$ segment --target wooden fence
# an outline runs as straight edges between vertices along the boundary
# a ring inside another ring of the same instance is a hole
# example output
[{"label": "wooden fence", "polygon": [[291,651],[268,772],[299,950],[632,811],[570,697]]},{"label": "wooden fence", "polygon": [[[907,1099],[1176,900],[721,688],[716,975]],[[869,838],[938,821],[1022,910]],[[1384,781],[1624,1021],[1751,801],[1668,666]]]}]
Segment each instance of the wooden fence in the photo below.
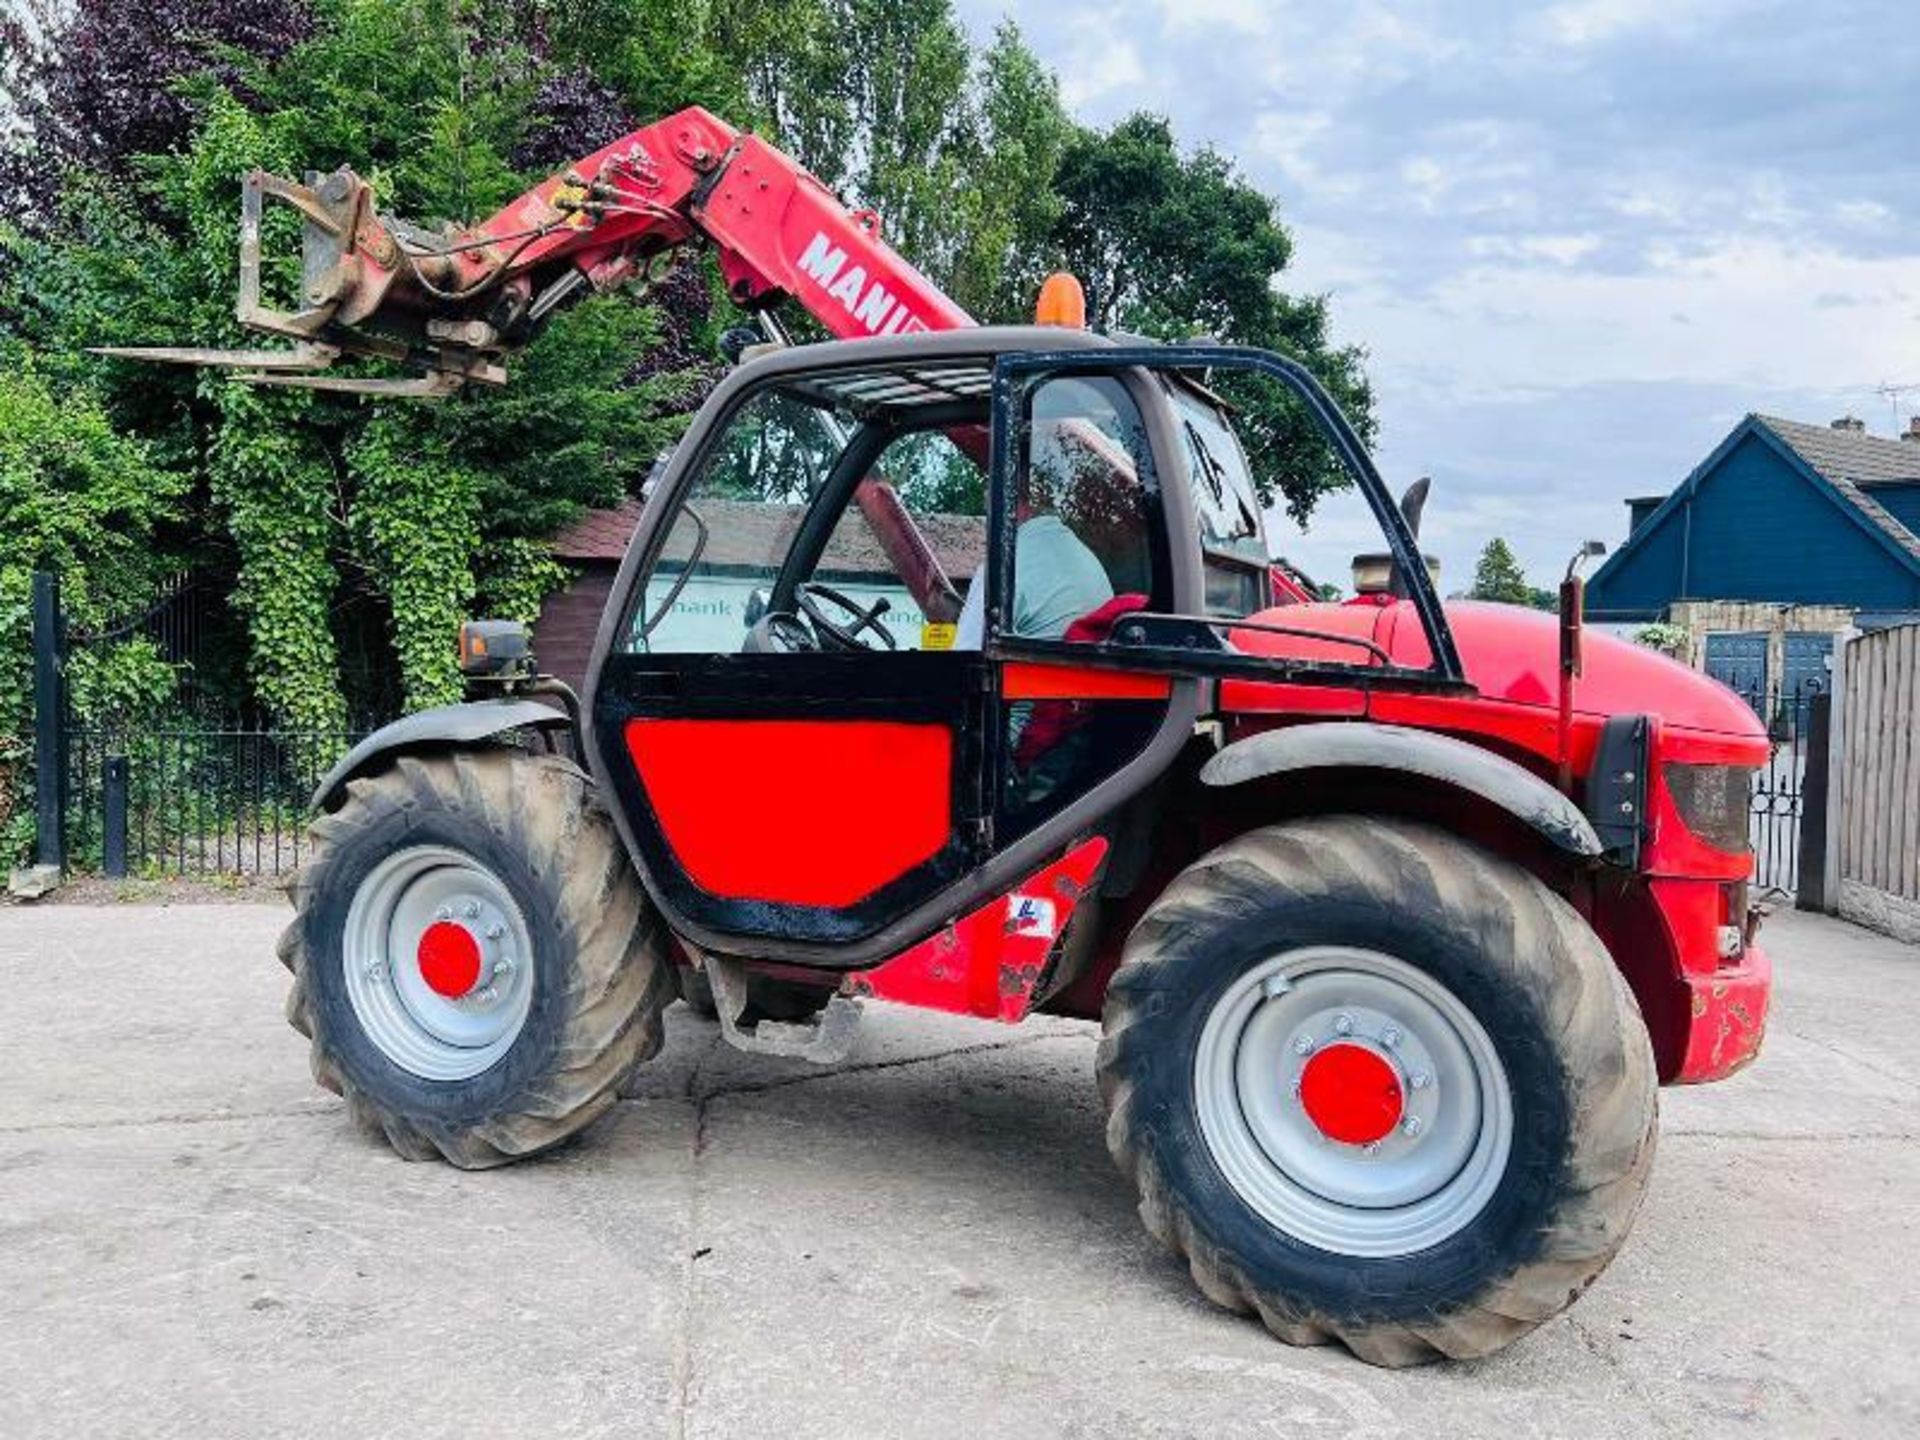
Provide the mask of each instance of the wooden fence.
[{"label": "wooden fence", "polygon": [[1844,916],[1907,939],[1920,940],[1920,625],[1910,624],[1859,636],[1844,646],[1843,675],[1834,721],[1838,784],[1833,811],[1837,841],[1838,909]]}]

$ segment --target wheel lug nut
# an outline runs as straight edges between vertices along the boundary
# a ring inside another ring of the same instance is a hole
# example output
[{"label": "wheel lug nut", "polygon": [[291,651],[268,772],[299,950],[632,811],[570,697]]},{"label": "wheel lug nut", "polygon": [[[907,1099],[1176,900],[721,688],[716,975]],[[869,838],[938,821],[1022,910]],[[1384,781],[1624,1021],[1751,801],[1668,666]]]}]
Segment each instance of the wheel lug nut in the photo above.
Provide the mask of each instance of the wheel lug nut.
[{"label": "wheel lug nut", "polygon": [[376,981],[381,981],[385,979],[387,974],[387,965],[385,961],[377,959],[368,963],[365,968],[365,973],[368,979]]},{"label": "wheel lug nut", "polygon": [[1417,1136],[1422,1128],[1422,1124],[1418,1116],[1408,1116],[1404,1121],[1401,1127],[1403,1133],[1409,1137]]},{"label": "wheel lug nut", "polygon": [[1410,1078],[1412,1087],[1417,1090],[1425,1089],[1432,1082],[1429,1073],[1423,1070],[1414,1072]]},{"label": "wheel lug nut", "polygon": [[484,933],[489,940],[498,940],[505,934],[504,927],[496,922],[487,926]]},{"label": "wheel lug nut", "polygon": [[476,993],[474,997],[480,1004],[491,1004],[497,999],[497,992],[491,984]]},{"label": "wheel lug nut", "polygon": [[446,905],[440,905],[435,912],[435,918],[440,921],[449,921],[452,917],[452,911],[450,907]]},{"label": "wheel lug nut", "polygon": [[480,907],[477,902],[472,901],[468,901],[464,907],[463,912],[464,916],[470,919],[478,917],[480,913]]},{"label": "wheel lug nut", "polygon": [[1342,1013],[1334,1020],[1334,1028],[1337,1034],[1344,1036],[1350,1035],[1354,1028],[1354,1022],[1351,1016]]},{"label": "wheel lug nut", "polygon": [[1364,1147],[1364,1153],[1370,1156],[1378,1154],[1380,1147],[1380,1141],[1372,1141],[1367,1143]]},{"label": "wheel lug nut", "polygon": [[512,956],[503,956],[493,967],[492,973],[496,978],[510,974],[514,967]]},{"label": "wheel lug nut", "polygon": [[1381,1032],[1380,1041],[1383,1046],[1390,1049],[1396,1047],[1403,1037],[1401,1030],[1397,1026],[1389,1025]]},{"label": "wheel lug nut", "polygon": [[1314,1040],[1309,1036],[1301,1035],[1294,1042],[1293,1048],[1295,1053],[1303,1056],[1311,1053],[1314,1048]]}]

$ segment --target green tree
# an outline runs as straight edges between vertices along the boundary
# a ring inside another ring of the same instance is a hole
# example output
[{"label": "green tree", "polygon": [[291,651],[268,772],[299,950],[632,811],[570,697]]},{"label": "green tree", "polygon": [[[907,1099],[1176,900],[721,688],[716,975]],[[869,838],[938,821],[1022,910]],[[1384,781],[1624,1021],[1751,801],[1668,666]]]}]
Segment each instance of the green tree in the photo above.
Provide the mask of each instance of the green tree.
[{"label": "green tree", "polygon": [[1483,549],[1476,565],[1474,581],[1467,595],[1471,599],[1531,607],[1536,605],[1536,596],[1542,593],[1532,587],[1508,544],[1501,537],[1492,537]]},{"label": "green tree", "polygon": [[[1361,366],[1363,351],[1331,344],[1325,297],[1289,297],[1277,285],[1292,256],[1292,241],[1272,199],[1244,180],[1226,157],[1209,147],[1182,156],[1166,119],[1138,113],[1104,132],[1082,132],[1067,149],[1054,184],[1064,207],[1053,233],[1060,257],[1087,285],[1091,324],[1170,340],[1206,334],[1220,340],[1275,349],[1304,362],[1328,388],[1365,440],[1372,436],[1372,396]],[[1227,376],[1220,386],[1240,408],[1239,427],[1264,496],[1304,520],[1321,496],[1349,482],[1300,405],[1268,383]]]},{"label": "green tree", "polygon": [[961,233],[945,276],[945,289],[975,317],[989,323],[1019,323],[1030,319],[1041,278],[1056,264],[1053,236],[1066,204],[1052,182],[1078,130],[1061,104],[1057,79],[1028,48],[1015,25],[1004,21],[977,66],[974,126],[964,148],[968,182],[948,217]]},{"label": "green tree", "polygon": [[888,240],[977,319],[1006,322],[1029,315],[1034,288],[1054,249],[1050,236],[1062,204],[1050,184],[1076,128],[1061,106],[1056,79],[1029,49],[1012,22],[1002,22],[989,46],[975,54],[948,0],[740,0],[720,7],[712,33],[717,50],[732,57],[747,86],[747,108],[738,119],[757,119],[804,165],[853,203],[878,211]]},{"label": "green tree", "polygon": [[788,11],[796,23],[752,70],[753,98],[780,138],[823,182],[882,214],[890,241],[933,275],[950,267],[957,235],[944,213],[965,180],[960,142],[966,135],[971,54],[949,0],[803,0]]}]

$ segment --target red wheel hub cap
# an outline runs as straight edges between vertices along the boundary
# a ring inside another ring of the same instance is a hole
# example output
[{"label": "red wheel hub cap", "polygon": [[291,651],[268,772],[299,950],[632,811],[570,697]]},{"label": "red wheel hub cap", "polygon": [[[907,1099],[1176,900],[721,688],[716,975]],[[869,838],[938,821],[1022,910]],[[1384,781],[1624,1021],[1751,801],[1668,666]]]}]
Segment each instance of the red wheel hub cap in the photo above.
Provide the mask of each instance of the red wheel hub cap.
[{"label": "red wheel hub cap", "polygon": [[1398,1073],[1388,1061],[1365,1045],[1339,1041],[1311,1055],[1300,1077],[1300,1102],[1315,1126],[1331,1140],[1363,1146],[1385,1138],[1399,1124],[1404,1110],[1404,1097]]},{"label": "red wheel hub cap", "polygon": [[473,989],[479,977],[482,959],[479,943],[470,931],[455,922],[439,921],[430,925],[422,935],[417,948],[417,963],[422,978],[433,991],[447,998],[459,998]]}]

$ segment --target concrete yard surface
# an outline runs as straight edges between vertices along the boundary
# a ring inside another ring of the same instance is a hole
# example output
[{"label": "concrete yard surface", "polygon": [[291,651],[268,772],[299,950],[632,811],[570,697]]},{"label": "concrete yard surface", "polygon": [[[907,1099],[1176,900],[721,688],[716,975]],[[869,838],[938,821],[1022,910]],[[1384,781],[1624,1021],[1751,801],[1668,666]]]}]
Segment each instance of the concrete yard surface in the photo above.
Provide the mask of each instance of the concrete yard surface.
[{"label": "concrete yard surface", "polygon": [[1572,1312],[1490,1361],[1383,1373],[1335,1349],[1294,1350],[1209,1305],[1139,1225],[1128,1189],[1107,1158],[1092,1067],[1096,1027],[1046,1019],[1015,1030],[870,1005],[854,1058],[831,1070],[737,1054],[682,1006],[670,1012],[668,1047],[599,1126],[549,1158],[487,1174],[406,1162],[354,1131],[340,1102],[312,1085],[303,1042],[280,1018],[287,977],[272,955],[284,912],[249,905],[0,907],[0,1437],[319,1436],[1005,1437],[1920,1435],[1920,1068],[1920,952],[1829,920],[1782,913],[1765,930],[1780,982],[1767,1049],[1753,1070],[1721,1086],[1663,1093],[1664,1134],[1650,1198],[1624,1253]]}]

